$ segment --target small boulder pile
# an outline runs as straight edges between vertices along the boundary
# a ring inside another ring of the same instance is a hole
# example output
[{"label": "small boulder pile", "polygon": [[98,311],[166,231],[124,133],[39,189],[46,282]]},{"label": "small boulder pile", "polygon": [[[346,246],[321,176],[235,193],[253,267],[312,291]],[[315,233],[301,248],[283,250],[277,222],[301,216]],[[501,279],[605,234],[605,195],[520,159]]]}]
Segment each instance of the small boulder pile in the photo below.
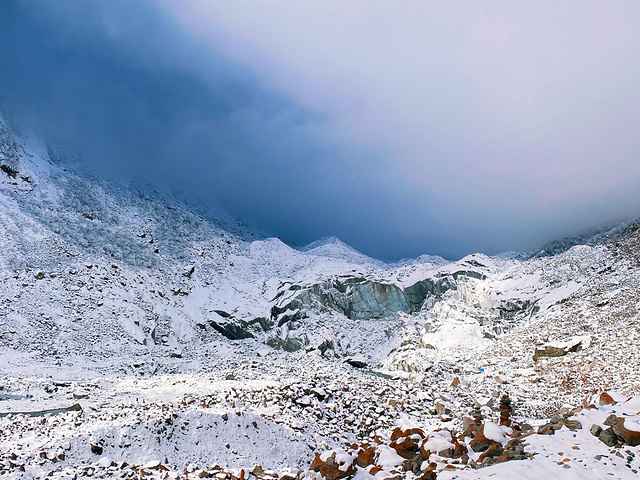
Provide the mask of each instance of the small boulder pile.
[{"label": "small boulder pile", "polygon": [[310,466],[310,471],[318,472],[323,479],[328,480],[336,480],[347,477],[353,476],[357,471],[356,465],[358,456],[356,451],[352,449],[347,451],[340,449],[338,450],[328,451],[317,454]]},{"label": "small boulder pile", "polygon": [[351,445],[347,450],[334,450],[317,454],[310,467],[308,478],[321,478],[325,480],[337,480],[343,478],[352,478],[360,469],[373,476],[382,471],[396,478],[410,478],[418,480],[436,480],[438,463],[429,460],[432,455],[437,455],[436,460],[445,459],[455,459],[457,464],[466,463],[468,457],[461,460],[467,453],[467,447],[459,442],[457,438],[445,429],[436,431],[427,436],[422,429],[412,428],[404,430],[395,427],[388,444],[379,443],[375,444],[365,443]]},{"label": "small boulder pile", "polygon": [[471,412],[471,417],[465,417],[463,425],[463,437],[469,439],[468,446],[475,454],[480,453],[478,458],[469,462],[472,467],[486,466],[511,460],[522,460],[531,458],[532,454],[524,452],[525,446],[523,439],[533,433],[528,426],[522,426],[514,422],[511,416],[513,411],[510,398],[504,394],[500,400],[499,410],[500,414],[499,424],[483,420],[483,415],[478,407]]},{"label": "small boulder pile", "polygon": [[539,427],[537,433],[541,435],[553,435],[555,431],[560,430],[564,426],[570,430],[575,431],[582,428],[582,423],[575,419],[570,419],[571,413],[568,413],[563,415],[553,415],[546,424]]},{"label": "small boulder pile", "polygon": [[347,450],[338,449],[317,454],[312,463],[307,478],[321,478],[325,480],[338,480],[344,478],[353,478],[358,471],[362,470],[369,474],[374,475],[382,471],[390,474],[397,478],[410,477],[417,480],[436,480],[436,464],[427,461],[431,453],[423,448],[427,437],[422,430],[418,428],[403,430],[396,428],[392,435],[389,445],[364,443],[351,445]]},{"label": "small boulder pile", "polygon": [[[621,416],[611,413],[602,424],[609,428],[604,428],[598,424],[593,424],[590,429],[590,432],[606,445],[610,447],[632,446],[636,446],[640,445],[640,416],[636,415],[631,416],[627,415]],[[598,403],[600,407],[613,406],[617,403],[609,393],[603,392],[598,399]],[[592,404],[586,408],[598,408]]]},{"label": "small boulder pile", "polygon": [[382,471],[397,479],[408,478],[420,480],[434,480],[439,471],[470,467],[477,468],[511,460],[522,460],[533,457],[531,453],[526,453],[523,439],[534,432],[529,427],[525,433],[522,427],[514,423],[511,418],[512,409],[510,400],[506,395],[501,398],[500,409],[500,425],[484,420],[481,410],[477,408],[472,411],[470,417],[465,417],[462,434],[458,435],[446,428],[433,431],[428,435],[420,428],[401,429],[396,427],[392,432],[389,443],[383,444],[377,436],[375,444],[366,443],[354,444],[345,450],[340,449],[323,452],[316,455],[305,477],[310,480],[337,480],[345,478],[352,478],[361,470],[373,476]]}]

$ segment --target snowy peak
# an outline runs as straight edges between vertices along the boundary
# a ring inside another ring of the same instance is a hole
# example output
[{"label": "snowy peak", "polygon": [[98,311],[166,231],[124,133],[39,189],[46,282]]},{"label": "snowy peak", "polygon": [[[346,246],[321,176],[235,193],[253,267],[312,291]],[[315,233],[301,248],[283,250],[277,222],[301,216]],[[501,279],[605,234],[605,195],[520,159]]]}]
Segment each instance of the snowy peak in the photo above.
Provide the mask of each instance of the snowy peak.
[{"label": "snowy peak", "polygon": [[318,256],[349,261],[355,263],[368,263],[378,265],[384,264],[380,260],[374,259],[365,255],[343,242],[335,236],[327,236],[319,239],[299,249],[308,254]]},{"label": "snowy peak", "polygon": [[340,240],[337,236],[326,236],[308,244],[300,249],[301,251],[317,255],[328,256],[324,253],[343,252],[347,252],[355,254],[364,255]]}]

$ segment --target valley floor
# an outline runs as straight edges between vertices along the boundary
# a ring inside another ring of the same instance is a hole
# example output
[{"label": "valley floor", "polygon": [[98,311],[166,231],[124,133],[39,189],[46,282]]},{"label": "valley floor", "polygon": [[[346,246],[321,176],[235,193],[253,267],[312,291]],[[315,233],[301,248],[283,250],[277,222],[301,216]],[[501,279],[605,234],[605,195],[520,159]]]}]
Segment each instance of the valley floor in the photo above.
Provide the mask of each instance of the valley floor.
[{"label": "valley floor", "polygon": [[[461,416],[470,413],[469,405],[456,390],[464,390],[464,386],[450,387],[451,380],[360,370],[339,361],[328,361],[311,354],[284,354],[256,345],[238,345],[192,373],[125,376],[108,374],[113,365],[84,364],[62,367],[34,363],[33,358],[3,352],[0,400],[0,470],[4,478],[197,478],[210,477],[279,478],[284,475],[312,477],[319,475],[308,469],[318,452],[354,452],[354,445],[378,445],[377,463],[381,470],[372,474],[371,467],[357,469],[356,478],[385,478],[400,475],[409,479],[420,477],[403,469],[403,460],[386,446],[394,429],[420,429],[437,439],[439,428],[462,432]],[[446,453],[447,439],[426,459],[440,479],[523,478],[636,478],[640,465],[640,448],[631,446],[609,447],[591,433],[591,425],[602,425],[611,413],[627,418],[627,427],[640,431],[640,399],[613,395],[617,403],[584,410],[569,417],[581,423],[576,431],[563,426],[552,435],[533,435],[525,437],[524,452],[534,454],[526,458],[477,468],[479,454],[469,452],[470,466]],[[515,421],[538,428],[545,420],[523,418],[514,404]],[[483,408],[487,420],[497,422],[496,409]],[[465,383],[471,377],[460,375]]]}]

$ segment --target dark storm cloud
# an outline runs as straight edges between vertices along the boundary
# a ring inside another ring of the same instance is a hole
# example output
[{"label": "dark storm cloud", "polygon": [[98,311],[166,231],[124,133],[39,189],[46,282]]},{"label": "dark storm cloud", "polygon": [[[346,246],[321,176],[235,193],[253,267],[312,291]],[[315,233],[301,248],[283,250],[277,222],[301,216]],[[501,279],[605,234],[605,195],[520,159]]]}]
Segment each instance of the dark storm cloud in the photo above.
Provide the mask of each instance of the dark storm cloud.
[{"label": "dark storm cloud", "polygon": [[[309,131],[321,118],[260,85],[251,73],[209,52],[205,53],[167,23],[150,6],[140,2],[57,2],[53,5],[42,2],[2,3],[0,53],[6,67],[0,80],[5,107],[26,124],[35,126],[59,144],[82,153],[82,160],[94,170],[111,175],[125,173],[188,192],[206,200],[220,202],[258,221],[262,226],[291,241],[305,242],[338,229],[357,242],[354,227],[371,234],[379,214],[370,204],[371,195],[391,203],[394,197],[367,179],[368,173],[354,170],[364,154],[336,146]],[[207,62],[206,80],[192,69],[195,61]]]},{"label": "dark storm cloud", "polygon": [[467,252],[533,248],[549,239],[604,221],[640,213],[640,98],[637,86],[640,67],[636,52],[638,8],[632,3],[582,5],[516,2],[478,2],[441,6],[440,2],[296,2],[284,0],[212,2],[38,1],[0,1],[0,100],[14,117],[41,130],[47,137],[80,152],[87,167],[115,176],[124,173],[188,193],[212,203],[219,202],[287,240],[301,244],[332,233],[368,254],[385,257],[412,256],[427,252],[457,257]]}]

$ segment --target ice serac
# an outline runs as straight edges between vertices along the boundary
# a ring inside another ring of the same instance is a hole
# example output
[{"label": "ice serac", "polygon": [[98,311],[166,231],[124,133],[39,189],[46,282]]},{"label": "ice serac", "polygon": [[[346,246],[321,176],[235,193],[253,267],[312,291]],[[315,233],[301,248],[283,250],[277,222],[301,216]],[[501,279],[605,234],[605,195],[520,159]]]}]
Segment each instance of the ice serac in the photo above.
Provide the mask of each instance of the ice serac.
[{"label": "ice serac", "polygon": [[275,298],[276,302],[271,310],[272,321],[280,326],[289,321],[304,318],[309,310],[316,312],[331,311],[342,313],[349,318],[357,320],[387,318],[396,315],[400,312],[411,314],[420,311],[427,297],[438,298],[447,291],[456,288],[458,277],[463,276],[482,279],[482,274],[474,271],[459,271],[450,275],[446,275],[436,279],[429,278],[421,280],[405,288],[393,284],[360,277],[335,277],[323,282],[304,286],[295,284],[283,285]]}]

